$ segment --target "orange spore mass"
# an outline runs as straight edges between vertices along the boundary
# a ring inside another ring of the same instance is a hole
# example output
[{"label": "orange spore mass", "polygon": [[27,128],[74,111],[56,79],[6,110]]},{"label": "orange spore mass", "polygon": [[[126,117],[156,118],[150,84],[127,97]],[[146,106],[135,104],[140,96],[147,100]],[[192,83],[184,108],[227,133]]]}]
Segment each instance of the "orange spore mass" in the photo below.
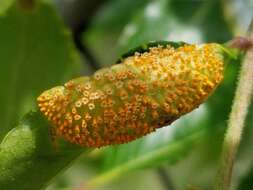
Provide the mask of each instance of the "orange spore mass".
[{"label": "orange spore mass", "polygon": [[128,142],[150,133],[156,129],[167,125],[200,105],[216,87],[223,78],[223,58],[218,49],[216,44],[205,44],[200,46],[194,45],[185,45],[176,49],[170,46],[166,47],[151,47],[149,52],[139,53],[124,59],[120,64],[104,69],[99,70],[92,76],[75,79],[70,81],[63,86],[53,88],[41,94],[38,98],[38,105],[42,113],[53,123],[56,136],[61,136],[72,143],[78,144],[87,147],[99,147],[114,144],[120,144]]}]

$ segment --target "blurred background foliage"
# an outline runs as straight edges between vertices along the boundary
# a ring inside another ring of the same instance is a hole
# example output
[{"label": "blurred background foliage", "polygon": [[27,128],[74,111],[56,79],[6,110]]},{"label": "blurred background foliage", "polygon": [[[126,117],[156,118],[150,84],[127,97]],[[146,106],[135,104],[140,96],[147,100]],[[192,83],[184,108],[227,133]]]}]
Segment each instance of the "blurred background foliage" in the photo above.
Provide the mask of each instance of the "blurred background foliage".
[{"label": "blurred background foliage", "polygon": [[[238,35],[244,35],[253,15],[253,0],[92,0],[39,0],[34,7],[29,6],[32,0],[19,0],[17,5],[14,0],[0,0],[0,78],[1,92],[0,104],[2,108],[0,112],[0,141],[14,125],[22,115],[31,109],[35,109],[35,97],[42,91],[81,74],[90,74],[98,68],[114,64],[120,54],[138,45],[155,40],[185,41],[191,43],[197,43],[214,42],[223,43]],[[206,103],[191,113],[181,118],[170,126],[163,128],[152,134],[131,143],[98,149],[80,158],[66,171],[56,178],[46,190],[67,190],[90,185],[90,189],[113,190],[123,189],[143,190],[154,190],[211,189],[216,170],[225,129],[233,98],[240,61],[227,64],[224,81]],[[251,106],[236,163],[232,184],[232,189],[249,190],[253,188],[253,110]]]}]

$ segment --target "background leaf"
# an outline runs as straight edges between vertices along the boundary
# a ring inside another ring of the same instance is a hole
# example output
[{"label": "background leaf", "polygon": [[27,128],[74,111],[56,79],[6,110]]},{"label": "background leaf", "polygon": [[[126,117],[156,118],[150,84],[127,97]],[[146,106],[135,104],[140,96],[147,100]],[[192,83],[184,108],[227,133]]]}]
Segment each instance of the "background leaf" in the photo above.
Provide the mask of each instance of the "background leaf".
[{"label": "background leaf", "polygon": [[52,7],[46,3],[39,3],[33,11],[25,11],[17,7],[15,3],[7,10],[4,15],[0,16],[0,55],[2,64],[0,64],[0,76],[1,94],[0,103],[1,107],[0,114],[0,140],[17,122],[21,115],[36,107],[36,98],[44,89],[58,85],[76,75],[81,66],[77,63],[78,57],[70,40],[69,32],[64,28],[63,24],[59,19]]},{"label": "background leaf", "polygon": [[[198,43],[214,41],[222,43],[232,38],[232,34],[229,25],[224,18],[222,4],[219,0],[193,1],[157,0],[155,1],[145,1],[145,4],[141,6],[134,6],[134,4],[129,1],[129,7],[126,6],[130,11],[124,14],[117,14],[122,12],[120,8],[114,9],[115,5],[115,1],[110,1],[99,10],[97,12],[88,31],[84,33],[84,40],[93,51],[101,65],[113,65],[119,56],[130,49],[139,45],[154,40],[185,41],[191,43]],[[126,2],[122,0],[117,2],[117,7],[124,7]],[[104,15],[115,15],[114,20],[107,17]],[[128,18],[128,20],[122,19],[117,15],[124,15],[124,18]],[[115,24],[115,20],[118,20],[121,24]],[[104,51],[106,48],[106,54]]]},{"label": "background leaf", "polygon": [[1,1],[0,2],[0,16],[5,13],[6,9],[8,9],[9,5],[10,7],[13,2],[13,0],[3,0]]},{"label": "background leaf", "polygon": [[131,17],[135,15],[136,11],[146,5],[149,1],[150,0],[138,0],[140,1],[130,0],[127,1],[123,0],[112,0],[110,1],[109,1],[101,7],[93,21],[91,26],[93,29],[101,31],[101,30],[106,31],[116,30],[116,31],[125,26]]}]

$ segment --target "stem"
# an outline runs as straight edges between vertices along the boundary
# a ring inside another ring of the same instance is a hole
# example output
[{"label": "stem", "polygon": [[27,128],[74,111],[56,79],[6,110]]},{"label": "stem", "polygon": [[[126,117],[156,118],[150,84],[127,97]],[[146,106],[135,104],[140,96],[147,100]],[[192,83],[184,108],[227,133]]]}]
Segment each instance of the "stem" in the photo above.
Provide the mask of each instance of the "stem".
[{"label": "stem", "polygon": [[73,39],[77,48],[80,52],[87,60],[89,65],[93,71],[99,70],[100,66],[92,52],[90,50],[82,40],[82,37],[83,33],[87,27],[88,24],[84,22],[81,23],[73,29]]},{"label": "stem", "polygon": [[[228,126],[223,145],[222,155],[219,169],[218,170],[217,177],[215,185],[215,190],[229,190],[230,186],[233,168],[234,162],[243,131],[245,121],[248,111],[249,106],[251,102],[251,98],[253,90],[253,47],[248,49],[245,59],[242,64],[242,65],[239,77],[238,87],[237,87],[235,96],[234,101],[228,122]],[[251,31],[251,38],[253,34]]]}]

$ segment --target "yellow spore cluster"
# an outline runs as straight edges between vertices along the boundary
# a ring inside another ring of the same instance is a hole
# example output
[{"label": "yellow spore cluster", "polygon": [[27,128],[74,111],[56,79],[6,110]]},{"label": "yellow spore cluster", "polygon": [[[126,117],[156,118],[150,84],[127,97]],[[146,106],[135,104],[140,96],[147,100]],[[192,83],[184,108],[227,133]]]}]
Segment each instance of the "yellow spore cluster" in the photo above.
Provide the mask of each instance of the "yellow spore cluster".
[{"label": "yellow spore cluster", "polygon": [[53,123],[56,136],[61,136],[72,143],[78,144],[87,147],[99,147],[107,145],[125,143],[143,136],[153,131],[158,128],[168,125],[182,115],[189,112],[200,105],[216,87],[223,78],[223,57],[218,44],[205,44],[203,45],[185,45],[176,49],[170,46],[164,47],[156,47],[150,48],[148,52],[142,53],[136,53],[132,56],[126,58],[119,64],[96,71],[93,76],[74,79],[68,82],[63,86],[56,87],[42,93],[38,98],[38,105],[42,113]]}]

